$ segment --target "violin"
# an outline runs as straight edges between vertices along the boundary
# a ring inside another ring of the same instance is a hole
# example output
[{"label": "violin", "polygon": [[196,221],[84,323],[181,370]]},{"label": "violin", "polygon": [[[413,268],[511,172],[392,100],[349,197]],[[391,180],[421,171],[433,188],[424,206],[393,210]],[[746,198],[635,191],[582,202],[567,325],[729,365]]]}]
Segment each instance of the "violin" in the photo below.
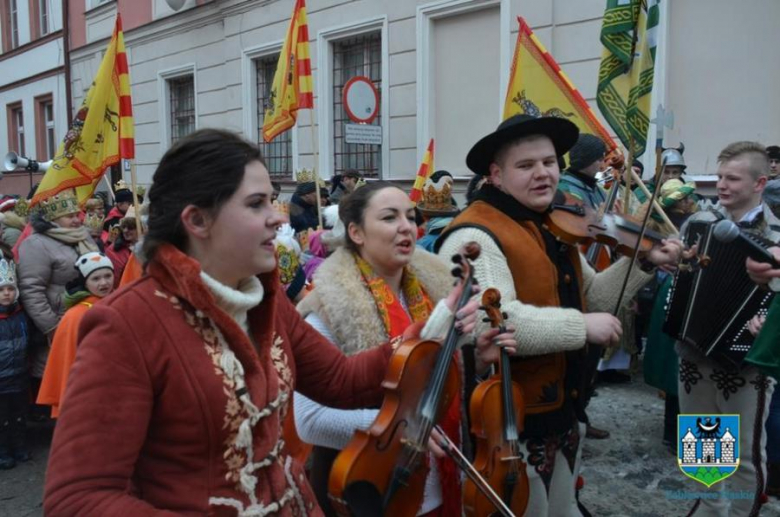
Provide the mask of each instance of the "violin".
[{"label": "violin", "polygon": [[[514,515],[524,515],[529,499],[529,482],[526,471],[526,466],[519,448],[519,435],[525,415],[525,404],[520,386],[511,379],[509,353],[502,346],[498,373],[476,387],[472,395],[469,408],[472,425],[471,430],[477,439],[474,467],[500,497]],[[464,482],[464,508],[466,515],[476,517],[490,516],[495,514],[494,504],[480,491],[470,478]],[[505,316],[501,310],[501,295],[497,289],[489,288],[482,294],[482,306],[492,327],[505,331],[504,320]]]},{"label": "violin", "polygon": [[[460,374],[455,354],[459,333],[452,326],[443,344],[433,340],[412,339],[401,343],[392,355],[383,384],[385,396],[378,415],[368,431],[357,430],[348,445],[336,458],[329,477],[329,495],[336,513],[343,516],[416,515],[423,502],[425,480],[429,469],[427,464],[428,442],[432,430],[460,392]],[[479,244],[473,242],[467,244],[453,259],[457,266],[452,274],[459,277],[463,287],[455,312],[461,309],[473,295],[474,273],[469,261],[477,258],[480,252]]]},{"label": "violin", "polygon": [[545,218],[544,227],[554,235],[560,241],[570,245],[600,243],[622,255],[629,255],[638,247],[640,252],[648,252],[652,247],[654,243],[659,243],[667,237],[646,228],[643,239],[639,240],[642,222],[628,215],[622,215],[611,213],[605,213],[600,218],[596,212],[568,195],[562,194],[565,198],[561,201],[554,201]]}]

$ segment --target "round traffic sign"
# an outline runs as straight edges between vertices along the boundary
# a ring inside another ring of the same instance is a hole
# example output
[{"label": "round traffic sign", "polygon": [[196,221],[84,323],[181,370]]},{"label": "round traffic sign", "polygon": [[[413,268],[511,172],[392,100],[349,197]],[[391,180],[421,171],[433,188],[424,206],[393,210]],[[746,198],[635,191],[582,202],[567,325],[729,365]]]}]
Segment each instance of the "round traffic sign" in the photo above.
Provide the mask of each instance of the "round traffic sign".
[{"label": "round traffic sign", "polygon": [[379,93],[371,80],[364,76],[357,76],[350,79],[345,85],[343,89],[343,104],[347,115],[353,122],[362,123],[370,123],[377,117],[379,110]]}]

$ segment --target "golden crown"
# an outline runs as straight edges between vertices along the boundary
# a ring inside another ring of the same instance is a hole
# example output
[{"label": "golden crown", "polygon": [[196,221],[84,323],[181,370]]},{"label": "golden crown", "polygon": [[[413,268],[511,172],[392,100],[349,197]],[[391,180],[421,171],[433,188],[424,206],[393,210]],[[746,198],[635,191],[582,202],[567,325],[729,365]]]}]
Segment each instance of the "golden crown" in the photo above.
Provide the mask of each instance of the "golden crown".
[{"label": "golden crown", "polygon": [[325,182],[317,175],[313,169],[302,168],[297,171],[296,176],[296,182],[299,184],[311,183],[316,181],[321,186],[325,186]]},{"label": "golden crown", "polygon": [[445,212],[456,211],[451,201],[451,197],[452,187],[450,181],[443,181],[439,182],[440,188],[437,188],[437,185],[429,181],[425,186],[423,190],[423,197],[422,201],[419,205],[421,210],[440,211]]},{"label": "golden crown", "polygon": [[53,196],[43,200],[39,204],[41,213],[46,221],[50,222],[60,217],[74,213],[78,213],[80,209],[77,197],[73,190],[65,190]]},{"label": "golden crown", "polygon": [[95,232],[102,231],[104,220],[105,219],[101,217],[95,212],[88,212],[85,217],[84,221],[84,225],[91,233]]},{"label": "golden crown", "polygon": [[29,202],[25,199],[20,198],[15,205],[13,210],[15,214],[22,218],[26,218],[29,212]]}]

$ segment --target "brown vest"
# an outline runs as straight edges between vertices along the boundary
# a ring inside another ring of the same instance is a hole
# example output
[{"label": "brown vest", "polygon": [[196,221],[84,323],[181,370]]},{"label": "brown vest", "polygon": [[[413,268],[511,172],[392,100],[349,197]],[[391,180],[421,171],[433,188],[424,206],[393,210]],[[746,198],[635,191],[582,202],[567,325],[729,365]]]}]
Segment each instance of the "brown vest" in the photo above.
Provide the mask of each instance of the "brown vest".
[{"label": "brown vest", "polygon": [[[483,201],[475,201],[451,223],[443,234],[440,243],[457,228],[472,227],[488,232],[503,252],[512,273],[517,299],[523,303],[541,307],[560,307],[558,288],[558,270],[547,255],[544,238],[535,223],[531,221],[517,221],[498,209]],[[562,352],[512,359],[512,378],[523,388],[527,415],[539,415],[559,410],[563,405],[565,397],[564,381],[566,376],[566,354]],[[585,302],[581,295],[582,275],[579,253],[576,247],[570,247],[567,252],[576,272],[583,308]],[[572,279],[562,279],[568,282]]]}]

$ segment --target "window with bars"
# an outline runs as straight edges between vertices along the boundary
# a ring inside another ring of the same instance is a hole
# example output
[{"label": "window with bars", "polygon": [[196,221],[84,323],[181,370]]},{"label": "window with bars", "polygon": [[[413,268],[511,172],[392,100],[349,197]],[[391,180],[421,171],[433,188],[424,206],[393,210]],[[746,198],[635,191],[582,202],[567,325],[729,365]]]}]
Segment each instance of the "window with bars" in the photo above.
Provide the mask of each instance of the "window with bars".
[{"label": "window with bars", "polygon": [[[345,111],[342,100],[343,87],[354,76],[364,76],[369,78],[380,93],[380,105],[381,103],[381,32],[375,32],[333,42],[333,103],[334,125],[333,129],[334,161],[334,173],[339,174],[348,169],[357,169],[367,177],[381,177],[381,147],[376,145],[352,144],[345,141],[345,124],[352,124]],[[380,114],[371,124],[380,126],[382,121]]]},{"label": "window with bars", "polygon": [[270,142],[266,143],[262,136],[262,130],[265,112],[268,107],[268,103],[279,56],[277,55],[263,57],[255,60],[257,104],[257,140],[260,147],[270,175],[272,179],[292,179],[292,129],[278,135]]},{"label": "window with bars", "polygon": [[11,44],[11,49],[19,47],[19,35],[18,12],[17,0],[9,0],[9,18],[10,22]]},{"label": "window with bars", "polygon": [[190,75],[168,79],[168,84],[170,104],[170,129],[171,143],[175,142],[187,135],[195,130],[195,104],[194,77]]},{"label": "window with bars", "polygon": [[48,7],[49,0],[38,0],[39,2],[38,8],[39,22],[39,26],[40,36],[48,35],[49,31],[49,5]]}]

